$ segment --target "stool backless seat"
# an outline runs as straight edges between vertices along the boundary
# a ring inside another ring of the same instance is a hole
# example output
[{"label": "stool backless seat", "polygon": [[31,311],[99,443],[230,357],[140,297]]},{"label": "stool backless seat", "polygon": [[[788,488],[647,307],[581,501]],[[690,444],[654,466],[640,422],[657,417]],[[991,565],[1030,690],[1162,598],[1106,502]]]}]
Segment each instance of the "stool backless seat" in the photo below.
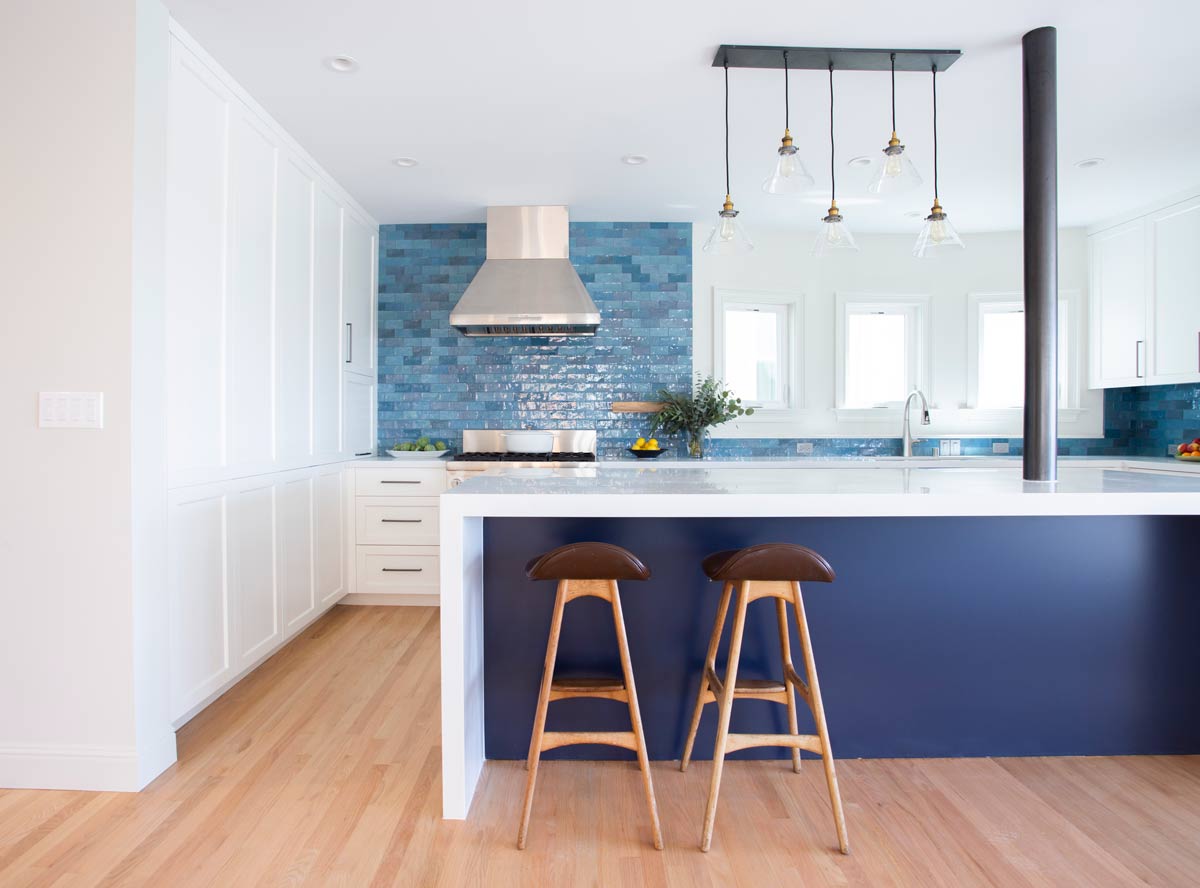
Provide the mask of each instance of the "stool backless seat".
[{"label": "stool backless seat", "polygon": [[[822,757],[841,852],[848,853],[848,842],[837,777],[801,591],[801,582],[832,582],[836,575],[827,561],[814,551],[795,544],[772,543],[711,554],[701,564],[708,578],[724,583],[680,768],[688,768],[703,709],[709,703],[718,703],[718,722],[710,787],[701,841],[702,851],[710,849],[725,754],[750,747],[775,746],[791,747],[793,771],[800,771],[800,750],[808,750]],[[774,598],[781,652],[783,677],[781,681],[739,679],[738,670],[748,604],[762,598]],[[734,699],[770,700],[787,706],[789,734],[741,734],[728,731]],[[789,602],[795,611],[806,679],[801,677],[792,662],[787,615]],[[731,602],[735,605],[725,677],[718,677],[715,660]],[[805,702],[812,713],[816,728],[816,735],[799,734],[795,694]]]},{"label": "stool backless seat", "polygon": [[[533,580],[558,580],[557,592],[550,627],[544,666],[527,763],[528,778],[517,842],[518,849],[525,848],[540,755],[542,751],[575,744],[608,744],[636,752],[650,815],[654,847],[661,850],[663,843],[626,635],[617,581],[649,579],[650,571],[636,556],[621,547],[603,543],[583,542],[565,545],[532,560],[526,567],[526,574]],[[610,602],[622,672],[619,678],[553,678],[565,606],[570,601],[588,595]],[[627,732],[566,731],[550,732],[544,730],[549,702],[576,697],[600,698],[626,702],[630,714],[631,730]]]}]

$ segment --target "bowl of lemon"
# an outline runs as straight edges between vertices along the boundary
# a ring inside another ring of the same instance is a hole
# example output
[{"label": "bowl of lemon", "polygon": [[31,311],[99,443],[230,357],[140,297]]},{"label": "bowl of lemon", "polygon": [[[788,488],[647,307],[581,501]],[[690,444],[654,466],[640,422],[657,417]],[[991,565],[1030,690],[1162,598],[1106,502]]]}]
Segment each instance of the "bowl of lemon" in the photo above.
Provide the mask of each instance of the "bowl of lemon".
[{"label": "bowl of lemon", "polygon": [[640,438],[628,449],[636,457],[642,459],[658,458],[665,451],[659,447],[658,441],[653,438],[649,439]]}]

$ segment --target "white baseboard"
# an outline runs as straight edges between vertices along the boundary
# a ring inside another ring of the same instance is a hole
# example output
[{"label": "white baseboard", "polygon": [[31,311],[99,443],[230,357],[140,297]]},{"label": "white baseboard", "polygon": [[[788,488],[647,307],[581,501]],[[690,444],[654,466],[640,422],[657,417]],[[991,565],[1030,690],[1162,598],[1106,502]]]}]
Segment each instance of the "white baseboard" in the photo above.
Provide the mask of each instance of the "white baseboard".
[{"label": "white baseboard", "polygon": [[140,790],[145,784],[139,779],[138,758],[134,747],[96,747],[69,745],[0,746],[0,787],[18,789],[44,789],[131,792]]},{"label": "white baseboard", "polygon": [[338,602],[343,605],[358,606],[440,606],[440,594],[392,594],[370,593],[349,593]]}]

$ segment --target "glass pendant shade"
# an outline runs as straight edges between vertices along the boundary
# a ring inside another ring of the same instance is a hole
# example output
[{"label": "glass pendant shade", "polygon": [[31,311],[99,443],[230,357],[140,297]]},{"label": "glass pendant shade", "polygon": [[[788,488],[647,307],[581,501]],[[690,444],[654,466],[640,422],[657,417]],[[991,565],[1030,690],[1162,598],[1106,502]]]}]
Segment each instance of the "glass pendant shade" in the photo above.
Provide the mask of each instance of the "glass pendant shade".
[{"label": "glass pendant shade", "polygon": [[857,244],[838,209],[835,201],[824,219],[813,248],[813,255],[819,257],[842,251],[852,252],[858,250]]},{"label": "glass pendant shade", "polygon": [[743,228],[737,220],[738,212],[733,208],[733,204],[728,195],[717,222],[702,248],[705,253],[726,256],[747,254],[753,250],[753,244]]},{"label": "glass pendant shade", "polygon": [[913,163],[905,152],[905,148],[894,133],[888,145],[883,151],[884,157],[868,186],[869,193],[885,195],[900,194],[914,189],[921,185],[923,180]]},{"label": "glass pendant shade", "polygon": [[939,203],[935,202],[918,238],[912,254],[919,258],[931,258],[959,249],[964,248],[964,244]]},{"label": "glass pendant shade", "polygon": [[762,184],[763,191],[772,194],[797,194],[805,192],[813,186],[815,181],[808,172],[800,158],[789,133],[785,131],[781,146],[777,152],[778,157],[773,172]]}]

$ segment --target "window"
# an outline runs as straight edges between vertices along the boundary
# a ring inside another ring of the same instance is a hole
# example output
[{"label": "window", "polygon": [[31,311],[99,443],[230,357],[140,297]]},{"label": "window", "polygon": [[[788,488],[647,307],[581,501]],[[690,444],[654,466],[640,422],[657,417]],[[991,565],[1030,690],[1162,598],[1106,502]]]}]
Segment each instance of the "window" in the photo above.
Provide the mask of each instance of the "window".
[{"label": "window", "polygon": [[837,300],[837,407],[845,409],[869,409],[901,405],[914,388],[928,389],[927,360],[924,353],[928,346],[928,296],[866,296],[838,295]]},{"label": "window", "polygon": [[[972,294],[970,298],[968,341],[968,382],[970,406],[979,409],[1010,409],[1023,407],[1024,393],[1024,304],[1021,294]],[[1060,299],[1058,323],[1058,397],[1060,407],[1073,406],[1070,343],[1070,316],[1068,299]]]},{"label": "window", "polygon": [[796,320],[800,298],[788,295],[735,292],[717,290],[715,296],[715,372],[744,403],[760,410],[783,410],[791,406],[796,384],[793,375],[796,364],[794,355],[797,339]]}]

